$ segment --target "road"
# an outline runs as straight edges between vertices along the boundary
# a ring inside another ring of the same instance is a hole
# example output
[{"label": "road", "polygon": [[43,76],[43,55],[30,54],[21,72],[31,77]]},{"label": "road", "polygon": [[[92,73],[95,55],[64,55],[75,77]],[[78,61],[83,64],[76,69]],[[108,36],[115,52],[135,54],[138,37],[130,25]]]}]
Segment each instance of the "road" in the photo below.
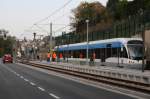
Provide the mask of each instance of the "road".
[{"label": "road", "polygon": [[17,64],[4,64],[0,63],[0,99],[135,99],[132,97],[128,96],[110,91],[90,86],[76,82],[60,77],[42,72]]}]

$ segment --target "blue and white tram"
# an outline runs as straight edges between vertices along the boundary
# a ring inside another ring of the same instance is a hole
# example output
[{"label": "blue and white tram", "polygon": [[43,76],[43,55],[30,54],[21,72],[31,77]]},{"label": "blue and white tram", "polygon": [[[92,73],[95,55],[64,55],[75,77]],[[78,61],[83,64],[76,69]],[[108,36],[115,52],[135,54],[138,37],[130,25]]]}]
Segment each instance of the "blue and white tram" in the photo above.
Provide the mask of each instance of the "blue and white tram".
[{"label": "blue and white tram", "polygon": [[[129,66],[129,64],[133,66],[140,67],[142,65],[142,61],[143,53],[142,54],[143,48],[143,43],[142,39],[138,38],[113,38],[115,39],[110,39],[94,41],[90,41],[88,45],[89,53],[89,57],[93,54],[91,53],[95,53],[96,56],[94,57],[96,58],[95,61],[103,62],[108,63],[122,64],[124,66]],[[84,60],[86,57],[86,53],[87,43],[85,42],[81,43],[79,43],[66,45],[56,46],[54,50],[58,53],[62,53],[63,55],[73,59],[79,59],[80,61],[80,53],[82,53]]]}]

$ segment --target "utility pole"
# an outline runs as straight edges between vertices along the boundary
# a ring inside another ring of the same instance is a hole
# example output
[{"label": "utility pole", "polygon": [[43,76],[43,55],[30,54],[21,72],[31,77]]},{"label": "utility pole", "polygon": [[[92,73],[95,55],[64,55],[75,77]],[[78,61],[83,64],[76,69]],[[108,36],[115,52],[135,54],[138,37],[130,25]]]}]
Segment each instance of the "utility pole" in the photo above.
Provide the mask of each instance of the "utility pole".
[{"label": "utility pole", "polygon": [[144,20],[144,16],[143,12],[144,14],[143,9],[141,13],[142,21],[142,32],[143,46],[143,51],[142,64],[142,72],[144,72],[145,66],[145,25]]},{"label": "utility pole", "polygon": [[143,43],[143,51],[142,64],[142,72],[144,72],[145,66],[145,28],[144,17],[144,13],[143,9],[140,9],[139,11],[141,22],[142,35]]},{"label": "utility pole", "polygon": [[16,42],[15,40],[13,47],[13,57],[15,64],[16,62],[16,52],[17,50],[16,49],[17,45],[16,47]]},{"label": "utility pole", "polygon": [[33,49],[34,56],[34,60],[36,57],[36,50],[35,52],[36,43],[35,45],[36,41],[35,42],[36,38],[36,33],[33,33],[34,37],[33,44],[34,42],[34,47],[33,45],[34,49],[33,47],[34,51]]},{"label": "utility pole", "polygon": [[89,30],[88,32],[89,20],[86,20],[87,26],[87,43],[86,56],[86,65],[90,65],[88,63],[88,48],[89,50],[88,45],[89,45],[88,34]]},{"label": "utility pole", "polygon": [[[50,45],[50,54],[52,57],[52,44],[53,46],[52,41],[52,21],[50,24],[50,43],[49,41]],[[52,59],[52,58],[51,57],[51,59]]]}]

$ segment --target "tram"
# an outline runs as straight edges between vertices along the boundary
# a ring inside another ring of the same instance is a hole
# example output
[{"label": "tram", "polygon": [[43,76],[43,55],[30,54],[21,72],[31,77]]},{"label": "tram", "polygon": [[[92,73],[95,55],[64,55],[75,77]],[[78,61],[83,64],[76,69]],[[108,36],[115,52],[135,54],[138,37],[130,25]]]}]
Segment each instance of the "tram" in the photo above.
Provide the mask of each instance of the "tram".
[{"label": "tram", "polygon": [[57,46],[53,49],[58,53],[61,53],[63,56],[73,60],[73,59],[77,60],[81,60],[80,58],[80,54],[82,54],[82,60],[85,59],[86,59],[86,55],[87,47],[88,47],[89,56],[88,57],[90,58],[94,52],[95,54],[95,62],[103,62],[111,64],[113,63],[118,64],[122,64],[123,66],[128,65],[129,67],[129,64],[137,67],[142,65],[143,51],[143,42],[141,38],[114,38],[112,39],[100,40],[94,41],[90,41],[87,45],[87,42],[72,44],[63,45]]}]

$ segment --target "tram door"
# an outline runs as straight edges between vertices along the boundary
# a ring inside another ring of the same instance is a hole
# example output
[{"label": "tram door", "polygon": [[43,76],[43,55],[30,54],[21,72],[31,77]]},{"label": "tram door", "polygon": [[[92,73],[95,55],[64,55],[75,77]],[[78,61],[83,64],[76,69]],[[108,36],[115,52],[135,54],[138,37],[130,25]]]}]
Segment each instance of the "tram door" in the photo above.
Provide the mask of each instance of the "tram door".
[{"label": "tram door", "polygon": [[101,61],[101,62],[105,62],[106,56],[106,48],[103,48],[101,49],[100,50],[101,55],[100,53]]},{"label": "tram door", "polygon": [[107,58],[111,57],[112,53],[112,44],[107,44],[106,47],[106,51],[105,55],[106,53],[106,58]]}]

